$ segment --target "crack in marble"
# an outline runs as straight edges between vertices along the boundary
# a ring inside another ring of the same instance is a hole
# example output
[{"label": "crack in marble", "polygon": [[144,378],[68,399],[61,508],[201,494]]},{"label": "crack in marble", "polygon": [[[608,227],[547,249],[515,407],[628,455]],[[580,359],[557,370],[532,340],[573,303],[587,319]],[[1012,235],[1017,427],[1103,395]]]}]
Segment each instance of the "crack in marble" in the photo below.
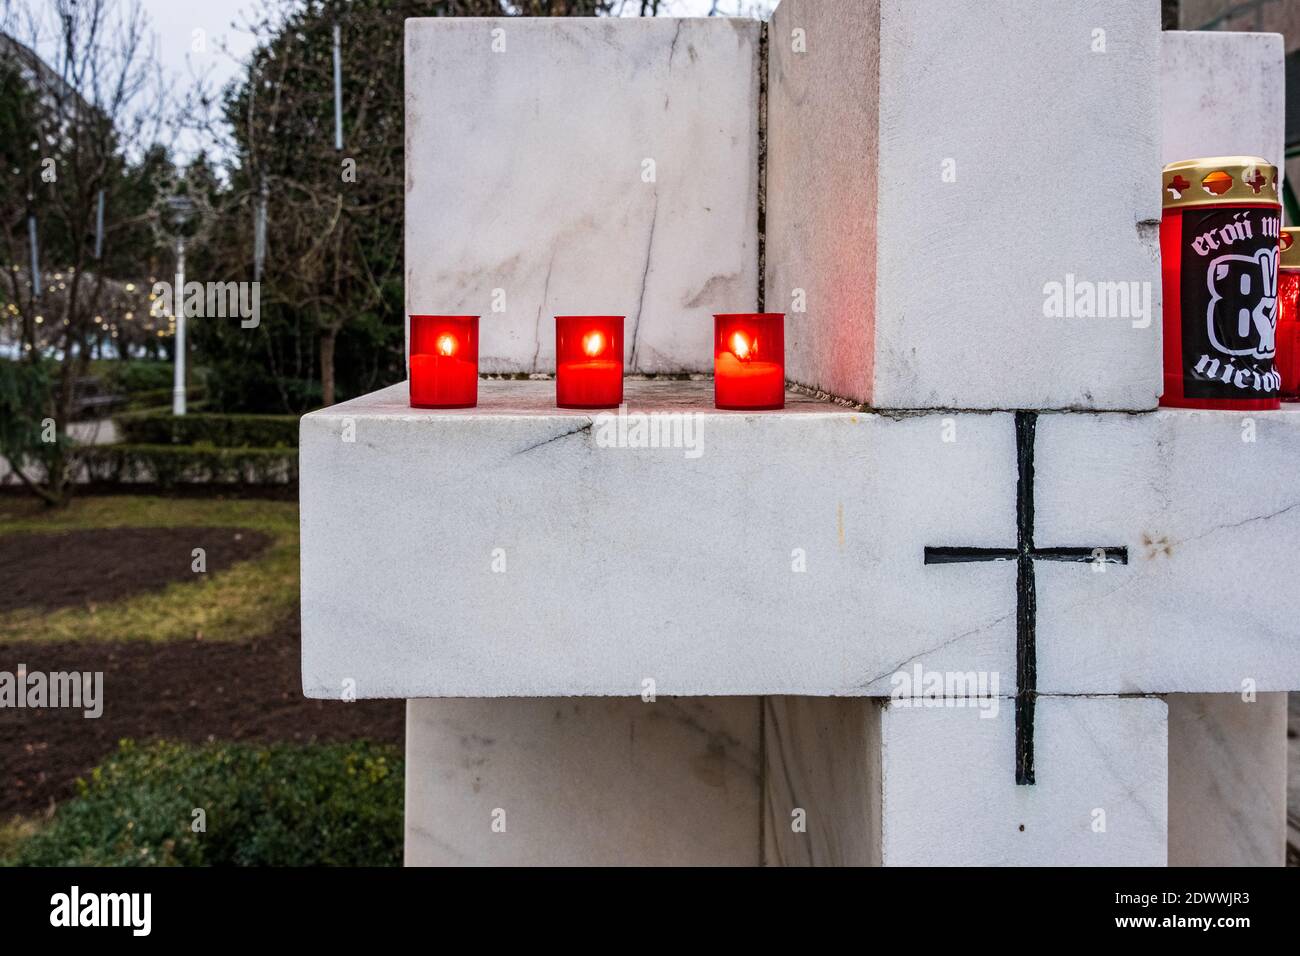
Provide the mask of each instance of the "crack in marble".
[{"label": "crack in marble", "polygon": [[594,426],[594,420],[588,419],[585,424],[575,428],[527,446],[513,453],[512,457],[523,455],[542,447],[574,435],[590,431]]},{"label": "crack in marble", "polygon": [[[685,19],[679,19],[676,26],[667,61],[667,73],[671,75],[673,60],[675,56]],[[665,84],[666,91],[664,101],[664,111],[668,111],[671,98],[671,85],[666,83]]]},{"label": "crack in marble", "polygon": [[683,303],[683,307],[689,309],[706,308],[720,301],[725,301],[726,294],[733,283],[737,283],[741,276],[739,272],[715,274],[709,277],[698,291],[688,297]]},{"label": "crack in marble", "polygon": [[531,370],[535,373],[539,371],[538,366],[542,337],[541,324],[543,312],[546,306],[556,253],[553,248],[549,262],[542,295],[538,308],[537,317],[535,324],[535,348]]},{"label": "crack in marble", "polygon": [[467,855],[461,850],[437,836],[434,832],[427,827],[414,822],[412,813],[406,815],[407,842],[409,845],[411,835],[414,834],[454,857],[458,861],[468,861]]},{"label": "crack in marble", "polygon": [[1188,538],[1176,540],[1174,544],[1179,546],[1200,540],[1223,531],[1233,530],[1257,522],[1267,521],[1288,513],[1300,507],[1300,502],[1296,502],[1272,512],[1243,519],[1239,521],[1217,525],[1212,527],[1198,535]]},{"label": "crack in marble", "polygon": [[641,280],[636,317],[633,324],[630,366],[634,371],[637,367],[639,328],[644,307],[648,276],[651,266],[654,239],[657,225],[657,217],[659,201],[659,195],[656,187],[654,194],[652,214],[645,254],[645,264]]},{"label": "crack in marble", "polygon": [[668,704],[667,713],[657,710],[651,711],[648,716],[652,719],[667,719],[705,737],[708,742],[720,744],[724,761],[734,766],[755,782],[759,784],[759,754],[730,732],[719,728],[706,725],[700,717],[688,710],[677,698],[661,698],[662,702]]},{"label": "crack in marble", "polygon": [[1111,757],[1111,750],[1100,742],[1083,715],[1068,713],[1076,728],[1089,742],[1113,781],[1121,787],[1125,794],[1139,809],[1150,825],[1153,832],[1164,834],[1167,828],[1167,819],[1162,822],[1159,816],[1139,794],[1137,785],[1117,771]]},{"label": "crack in marble", "polygon": [[[821,388],[787,380],[786,389],[816,400],[860,412],[898,421],[923,417],[984,416],[1014,414],[1026,410],[1012,407],[981,407],[977,408],[939,405],[923,407],[894,407],[876,406],[830,392]],[[1149,416],[1158,409],[1099,409],[1082,405],[1069,405],[1033,410],[1041,417],[1059,415],[1116,416],[1136,417]]]},{"label": "crack in marble", "polygon": [[919,660],[927,655],[937,653],[962,640],[987,631],[1001,623],[1015,617],[1015,612],[1010,612],[975,628],[958,634],[932,647],[923,650],[907,658],[880,674],[853,686],[866,689],[878,682],[887,679],[907,665]]}]

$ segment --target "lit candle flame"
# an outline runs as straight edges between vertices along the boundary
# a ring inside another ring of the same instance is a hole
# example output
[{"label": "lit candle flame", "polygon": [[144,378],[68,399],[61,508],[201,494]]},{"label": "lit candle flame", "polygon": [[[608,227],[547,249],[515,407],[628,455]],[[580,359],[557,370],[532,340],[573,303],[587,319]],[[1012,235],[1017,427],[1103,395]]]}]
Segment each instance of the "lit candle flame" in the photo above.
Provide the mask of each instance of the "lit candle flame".
[{"label": "lit candle flame", "polygon": [[752,357],[752,353],[756,351],[757,345],[756,340],[752,341],[746,337],[744,333],[738,331],[733,334],[731,342],[731,351],[735,354],[738,359],[745,360]]},{"label": "lit candle flame", "polygon": [[598,331],[593,331],[584,336],[583,341],[583,348],[586,354],[591,357],[595,357],[601,354],[605,348],[605,340],[603,334]]},{"label": "lit candle flame", "polygon": [[444,356],[450,356],[455,353],[457,346],[457,342],[454,336],[447,334],[443,334],[437,338],[436,345],[438,353]]}]

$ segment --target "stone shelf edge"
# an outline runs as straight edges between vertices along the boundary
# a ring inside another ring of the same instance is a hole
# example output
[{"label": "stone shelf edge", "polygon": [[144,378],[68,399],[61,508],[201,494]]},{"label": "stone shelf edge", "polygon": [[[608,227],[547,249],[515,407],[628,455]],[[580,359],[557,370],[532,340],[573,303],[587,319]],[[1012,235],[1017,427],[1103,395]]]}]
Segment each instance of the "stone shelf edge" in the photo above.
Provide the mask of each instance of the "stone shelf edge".
[{"label": "stone shelf edge", "polygon": [[[305,416],[301,430],[304,688],[309,697],[337,697],[349,681],[359,697],[639,696],[647,679],[664,696],[779,694],[889,696],[895,673],[913,668],[1001,675],[995,696],[1017,693],[1016,562],[926,564],[926,548],[1013,549],[1017,539],[1017,416],[1007,412],[865,413],[793,393],[785,412],[743,413],[712,410],[710,381],[627,381],[627,415],[686,413],[678,447],[627,447],[616,412],[556,410],[551,381],[482,381],[478,409],[447,411],[410,409],[404,383]],[[1143,694],[1300,689],[1300,657],[1291,623],[1300,618],[1300,595],[1286,580],[1287,557],[1300,533],[1300,497],[1285,480],[1300,449],[1300,408],[1278,413],[1045,413],[1036,415],[1036,548],[1124,547],[1128,564],[1099,568],[1080,561],[1036,560],[1038,694]],[[1250,586],[1204,586],[1231,566]],[[1233,483],[1217,480],[1214,466],[1234,455]]]},{"label": "stone shelf edge", "polygon": [[[617,409],[569,409],[555,407],[555,379],[489,379],[480,380],[478,406],[470,409],[427,409],[410,407],[406,381],[347,402],[311,413],[307,418],[346,416],[349,408],[364,410],[364,414],[411,419],[435,418],[466,419],[515,416],[560,419],[594,418],[605,412],[616,415]],[[768,415],[772,412],[741,412],[718,410],[713,407],[712,379],[656,378],[627,378],[624,384],[624,400],[630,411],[651,412],[698,412],[730,417],[741,415]],[[855,413],[855,409],[789,389],[785,413]]]}]

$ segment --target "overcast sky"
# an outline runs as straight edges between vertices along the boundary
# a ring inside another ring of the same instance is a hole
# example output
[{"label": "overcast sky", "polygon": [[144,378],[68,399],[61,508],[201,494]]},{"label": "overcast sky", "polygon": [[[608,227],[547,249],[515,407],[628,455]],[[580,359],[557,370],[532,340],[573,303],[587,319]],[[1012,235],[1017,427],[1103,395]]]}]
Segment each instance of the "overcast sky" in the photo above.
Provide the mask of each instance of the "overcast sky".
[{"label": "overcast sky", "polygon": [[[240,73],[239,62],[246,58],[252,49],[253,39],[246,27],[254,11],[260,8],[258,0],[142,0],[158,38],[163,66],[176,84],[188,83],[193,75],[207,75],[218,88]],[[703,16],[709,13],[714,0],[663,0],[667,13],[680,16]],[[727,15],[750,14],[773,6],[772,0],[718,0],[719,12]],[[192,51],[195,30],[204,30],[205,49],[202,53]],[[626,0],[629,11],[640,7],[636,0]],[[183,143],[182,151],[188,153],[197,144]]]},{"label": "overcast sky", "polygon": [[[211,89],[218,90],[241,73],[242,67],[253,47],[253,37],[247,28],[256,11],[263,8],[262,0],[141,0],[157,38],[161,64],[170,88],[177,96],[198,77],[205,77]],[[661,14],[682,16],[706,16],[714,6],[714,0],[661,0]],[[776,4],[774,0],[717,0],[718,13],[729,16],[762,14]],[[190,158],[202,145],[193,134],[184,134],[172,145],[179,158]],[[626,13],[639,9],[639,0],[624,0]],[[194,49],[201,29],[202,50]],[[41,48],[41,53],[48,58],[52,51]],[[31,0],[38,5],[44,0]],[[118,0],[124,4],[131,0]]]}]

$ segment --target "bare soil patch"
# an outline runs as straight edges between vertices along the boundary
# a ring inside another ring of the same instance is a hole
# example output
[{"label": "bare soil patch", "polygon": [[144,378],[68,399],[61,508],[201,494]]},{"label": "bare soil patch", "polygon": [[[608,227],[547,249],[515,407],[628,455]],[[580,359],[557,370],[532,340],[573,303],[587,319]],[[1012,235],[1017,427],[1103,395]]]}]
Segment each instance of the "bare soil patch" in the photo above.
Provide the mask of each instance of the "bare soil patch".
[{"label": "bare soil patch", "polygon": [[121,738],[143,741],[162,738],[199,742],[211,739],[258,742],[340,741],[360,738],[401,744],[404,738],[404,700],[343,702],[304,699],[301,687],[299,630],[296,616],[269,635],[244,642],[173,641],[157,643],[0,643],[0,670],[15,673],[22,663],[28,671],[103,671],[103,717],[90,719],[73,710],[0,708],[0,813],[36,813],[75,794],[74,783],[115,750]]},{"label": "bare soil patch", "polygon": [[203,547],[208,575],[259,555],[271,544],[271,536],[245,528],[201,527],[146,528],[126,527],[46,533],[19,533],[0,535],[0,613],[25,608],[51,611],[69,607],[91,608],[124,598],[161,590],[173,581],[193,581],[195,577],[193,549]]}]

